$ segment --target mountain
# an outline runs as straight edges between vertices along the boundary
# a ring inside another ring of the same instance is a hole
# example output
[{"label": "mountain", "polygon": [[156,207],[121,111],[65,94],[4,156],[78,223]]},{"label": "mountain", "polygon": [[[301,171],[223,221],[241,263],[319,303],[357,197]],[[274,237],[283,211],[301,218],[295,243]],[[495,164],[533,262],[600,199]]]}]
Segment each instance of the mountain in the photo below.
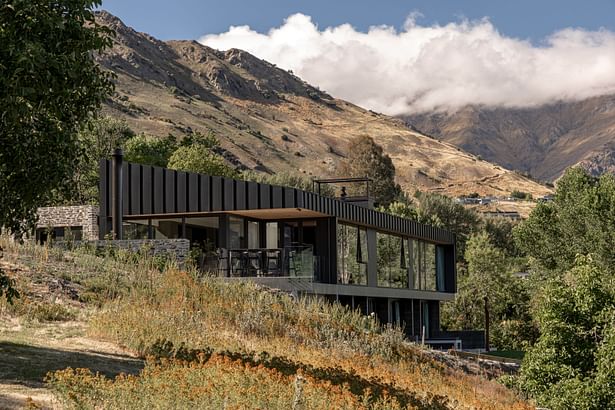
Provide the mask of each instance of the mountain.
[{"label": "mountain", "polygon": [[507,195],[515,189],[532,193],[537,196],[549,193],[549,188],[465,152],[451,144],[428,137],[408,127],[402,120],[366,110],[343,100],[337,99],[303,81],[291,72],[283,70],[242,50],[217,51],[194,41],[161,41],[127,27],[117,18],[106,12],[99,12],[97,16],[99,22],[112,28],[116,33],[113,48],[97,58],[100,64],[116,74],[116,92],[104,109],[106,114],[125,119],[134,131],[160,136],[171,133],[179,137],[195,132],[214,132],[219,139],[226,159],[240,169],[252,169],[270,173],[286,171],[313,176],[333,176],[340,164],[347,161],[351,138],[362,134],[372,136],[392,158],[397,169],[397,178],[404,189],[411,193],[418,189],[457,195],[474,192],[484,194]]},{"label": "mountain", "polygon": [[541,180],[552,181],[558,178],[568,167],[580,164],[596,174],[608,171],[615,172],[615,95],[605,95],[574,102],[560,102],[529,108],[495,108],[468,106],[453,113],[427,113],[405,117],[406,122],[421,131],[454,144],[474,154],[508,168],[526,172]]}]

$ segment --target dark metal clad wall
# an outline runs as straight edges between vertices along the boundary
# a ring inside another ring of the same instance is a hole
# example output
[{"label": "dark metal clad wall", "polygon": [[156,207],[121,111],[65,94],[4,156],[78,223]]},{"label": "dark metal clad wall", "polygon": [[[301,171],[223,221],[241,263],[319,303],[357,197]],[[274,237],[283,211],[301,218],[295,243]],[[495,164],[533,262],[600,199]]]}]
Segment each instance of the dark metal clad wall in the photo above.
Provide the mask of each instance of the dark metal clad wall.
[{"label": "dark metal clad wall", "polygon": [[[133,216],[154,214],[244,210],[249,209],[302,208],[334,216],[344,221],[443,244],[454,244],[454,237],[451,232],[373,210],[339,200],[292,188],[235,180],[228,178],[189,173],[145,165],[123,162],[123,210],[125,216]],[[103,159],[100,164],[100,193],[101,217],[108,218],[111,214],[111,162]]]}]

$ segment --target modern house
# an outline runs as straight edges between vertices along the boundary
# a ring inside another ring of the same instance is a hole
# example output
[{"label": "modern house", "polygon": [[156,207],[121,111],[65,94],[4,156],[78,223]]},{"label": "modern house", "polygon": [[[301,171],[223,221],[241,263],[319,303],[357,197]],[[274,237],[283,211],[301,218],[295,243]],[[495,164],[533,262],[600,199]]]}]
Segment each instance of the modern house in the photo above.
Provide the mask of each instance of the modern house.
[{"label": "modern house", "polygon": [[[121,239],[185,239],[201,251],[200,264],[203,269],[231,280],[251,280],[299,294],[317,295],[359,309],[365,314],[375,314],[383,323],[398,323],[403,325],[408,336],[416,340],[454,339],[460,336],[441,332],[439,324],[440,302],[453,299],[456,291],[455,248],[455,235],[451,232],[371,209],[369,200],[359,204],[345,198],[337,199],[293,188],[173,170],[152,166],[124,162],[118,149],[111,160],[102,160],[100,164],[100,196],[99,237]],[[474,338],[465,347],[481,343]]]}]

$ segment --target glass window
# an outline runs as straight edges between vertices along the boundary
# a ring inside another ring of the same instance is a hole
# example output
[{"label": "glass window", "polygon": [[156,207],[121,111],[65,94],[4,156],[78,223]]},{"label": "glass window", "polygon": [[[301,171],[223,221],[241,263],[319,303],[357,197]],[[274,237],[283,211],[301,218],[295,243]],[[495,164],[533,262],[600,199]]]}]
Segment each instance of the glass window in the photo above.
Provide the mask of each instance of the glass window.
[{"label": "glass window", "polygon": [[238,249],[243,247],[245,237],[244,236],[244,219],[231,216],[229,219],[229,232],[230,230],[229,247],[232,249]]},{"label": "glass window", "polygon": [[154,230],[154,239],[175,239],[180,238],[181,228],[182,221],[181,218],[172,218],[168,219],[152,219],[152,226]]},{"label": "glass window", "polygon": [[439,291],[445,291],[445,274],[444,270],[445,264],[445,256],[444,247],[440,246],[436,246],[436,289]]},{"label": "glass window", "polygon": [[347,284],[363,285],[367,284],[368,255],[367,242],[367,233],[365,229],[361,227],[342,224],[337,224],[337,247],[338,253],[337,257],[338,269],[338,283]]},{"label": "glass window", "polygon": [[271,222],[266,224],[266,248],[270,249],[274,249],[278,248],[278,226],[277,222]]},{"label": "glass window", "polygon": [[402,237],[378,232],[377,234],[378,276],[378,286],[387,287],[404,288],[408,288],[408,274],[407,253],[406,244]]},{"label": "glass window", "polygon": [[437,286],[436,279],[436,245],[413,239],[408,239],[409,246],[408,263],[410,267],[410,273],[412,280],[412,288],[422,290],[436,290]]},{"label": "glass window", "polygon": [[123,239],[133,240],[138,239],[148,239],[148,220],[142,220],[144,221],[138,220],[140,221],[126,222],[123,223]]},{"label": "glass window", "polygon": [[248,221],[248,248],[253,249],[259,248],[259,223],[254,221]]}]

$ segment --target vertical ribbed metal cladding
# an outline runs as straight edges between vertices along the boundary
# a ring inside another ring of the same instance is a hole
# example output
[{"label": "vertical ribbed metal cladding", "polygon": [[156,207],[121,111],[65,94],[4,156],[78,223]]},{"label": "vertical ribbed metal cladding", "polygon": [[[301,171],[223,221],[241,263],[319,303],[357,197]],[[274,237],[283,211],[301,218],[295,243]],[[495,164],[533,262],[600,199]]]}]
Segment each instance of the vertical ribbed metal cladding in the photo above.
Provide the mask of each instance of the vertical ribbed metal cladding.
[{"label": "vertical ribbed metal cladding", "polygon": [[235,203],[234,199],[235,193],[235,180],[228,178],[223,178],[224,188],[224,210],[235,210]]},{"label": "vertical ribbed metal cladding", "polygon": [[259,185],[255,182],[250,181],[248,182],[247,183],[247,191],[248,209],[259,209]]},{"label": "vertical ribbed metal cladding", "polygon": [[130,175],[131,167],[129,163],[123,161],[122,168],[122,193],[123,199],[122,203],[123,203],[122,209],[123,215],[129,214],[130,210],[130,189],[131,191],[130,182],[131,180]]},{"label": "vertical ribbed metal cladding", "polygon": [[142,170],[141,165],[135,164],[129,164],[130,186],[129,192],[130,200],[130,214],[142,214],[141,207],[142,175],[141,176]]},{"label": "vertical ribbed metal cladding", "polygon": [[153,213],[153,185],[154,187],[153,178],[153,167],[146,165],[142,165],[142,194],[141,198],[142,202],[142,212],[145,214],[149,214]]},{"label": "vertical ribbed metal cladding", "polygon": [[271,206],[271,189],[270,185],[266,184],[261,184],[260,187],[260,208],[263,209],[269,209]]},{"label": "vertical ribbed metal cladding", "polygon": [[165,212],[164,205],[164,190],[165,186],[164,179],[164,169],[159,167],[154,167],[153,172],[153,213],[160,214]]},{"label": "vertical ribbed metal cladding", "polygon": [[176,212],[187,212],[187,199],[188,195],[187,188],[187,175],[185,172],[177,171],[176,174]]},{"label": "vertical ribbed metal cladding", "polygon": [[188,212],[199,212],[199,191],[200,187],[199,180],[199,175],[194,173],[189,173],[188,176]]},{"label": "vertical ribbed metal cladding", "polygon": [[221,177],[217,176],[211,176],[211,211],[221,211],[223,207],[223,186]]},{"label": "vertical ribbed metal cladding", "polygon": [[238,180],[235,183],[235,208],[238,210],[243,210],[247,209],[247,182]]},{"label": "vertical ribbed metal cladding", "polygon": [[110,186],[109,167],[109,161],[105,159],[99,160],[99,193],[100,215],[101,219],[106,216],[110,215],[110,194],[111,190]]},{"label": "vertical ribbed metal cladding", "polygon": [[297,189],[295,189],[296,203],[296,207],[299,208],[304,208],[305,206],[305,192]]},{"label": "vertical ribbed metal cladding", "polygon": [[176,171],[167,169],[165,171],[165,213],[176,213],[176,198],[177,194],[176,189]]},{"label": "vertical ribbed metal cladding", "polygon": [[284,202],[283,188],[279,186],[272,186],[271,191],[272,189],[272,203],[271,207],[274,208],[282,208],[284,207],[283,200]]},{"label": "vertical ribbed metal cladding", "polygon": [[295,208],[295,202],[296,204],[295,197],[295,189],[293,188],[284,188],[284,207],[289,208]]},{"label": "vertical ribbed metal cladding", "polygon": [[207,212],[212,210],[212,206],[211,199],[212,198],[211,191],[212,193],[211,177],[207,175],[200,175],[199,178],[200,189],[199,190],[199,211],[203,212]]}]

